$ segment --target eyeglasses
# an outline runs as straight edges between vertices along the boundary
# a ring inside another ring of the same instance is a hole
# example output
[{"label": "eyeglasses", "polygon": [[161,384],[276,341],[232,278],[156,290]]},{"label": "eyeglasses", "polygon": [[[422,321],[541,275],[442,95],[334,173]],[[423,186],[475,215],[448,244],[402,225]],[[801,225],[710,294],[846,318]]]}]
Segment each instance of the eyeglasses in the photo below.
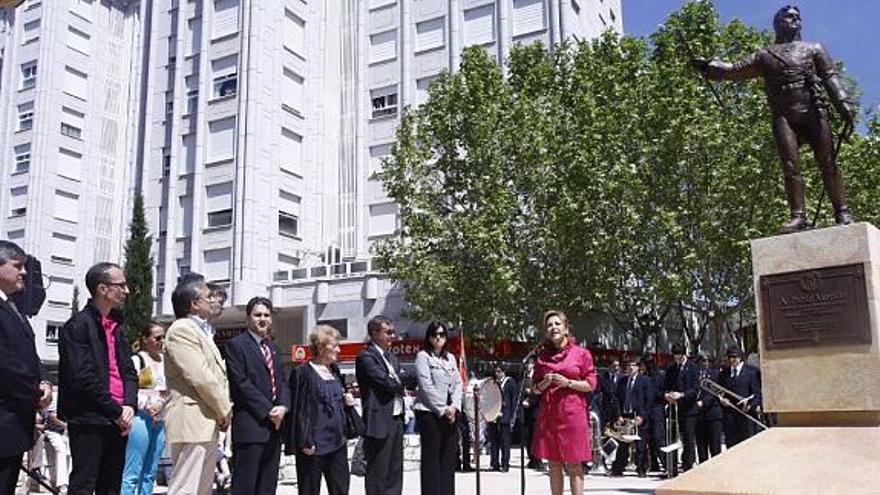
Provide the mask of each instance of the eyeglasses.
[{"label": "eyeglasses", "polygon": [[390,330],[385,330],[384,334],[385,333],[387,335],[392,336],[396,335],[396,330],[392,329],[388,329]]},{"label": "eyeglasses", "polygon": [[126,282],[102,282],[103,285],[116,287],[124,289],[129,288],[128,283]]},{"label": "eyeglasses", "polygon": [[155,336],[151,337],[157,342],[161,342],[164,341],[165,337],[164,335],[158,335],[160,336]]}]

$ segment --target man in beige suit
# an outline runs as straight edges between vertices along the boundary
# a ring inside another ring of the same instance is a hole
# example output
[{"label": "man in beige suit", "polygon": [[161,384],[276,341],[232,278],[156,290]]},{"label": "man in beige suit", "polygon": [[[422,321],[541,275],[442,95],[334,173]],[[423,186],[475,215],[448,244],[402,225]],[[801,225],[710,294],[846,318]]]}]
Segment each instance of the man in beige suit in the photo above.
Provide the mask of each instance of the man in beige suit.
[{"label": "man in beige suit", "polygon": [[171,297],[176,319],[166,333],[166,358],[165,371],[170,397],[166,410],[166,440],[170,445],[174,466],[169,492],[176,495],[208,495],[212,492],[213,471],[219,431],[227,429],[231,420],[231,405],[225,365],[218,349],[213,341],[213,330],[207,319],[212,313],[209,289],[201,275],[190,274],[177,285]]}]

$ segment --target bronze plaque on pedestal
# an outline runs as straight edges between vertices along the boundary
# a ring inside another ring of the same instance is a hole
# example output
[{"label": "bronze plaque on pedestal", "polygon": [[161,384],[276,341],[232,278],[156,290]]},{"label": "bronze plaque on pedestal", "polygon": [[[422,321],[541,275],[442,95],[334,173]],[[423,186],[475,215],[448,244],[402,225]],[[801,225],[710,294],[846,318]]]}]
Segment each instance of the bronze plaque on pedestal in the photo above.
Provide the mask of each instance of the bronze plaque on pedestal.
[{"label": "bronze plaque on pedestal", "polygon": [[871,333],[866,291],[864,268],[861,263],[763,276],[760,280],[760,300],[762,311],[762,337],[764,348],[769,350],[847,344],[871,344]]}]

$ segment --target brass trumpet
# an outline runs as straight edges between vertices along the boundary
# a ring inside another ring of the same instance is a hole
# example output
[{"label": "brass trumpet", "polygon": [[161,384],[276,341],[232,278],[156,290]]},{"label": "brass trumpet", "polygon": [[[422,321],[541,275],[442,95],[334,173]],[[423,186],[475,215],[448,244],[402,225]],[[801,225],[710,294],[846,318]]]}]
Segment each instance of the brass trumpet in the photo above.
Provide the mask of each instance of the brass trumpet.
[{"label": "brass trumpet", "polygon": [[701,389],[709,393],[717,398],[725,405],[739,413],[758,426],[763,430],[769,428],[740,407],[746,405],[754,396],[744,397],[730,390],[707,377],[702,377],[698,383]]}]

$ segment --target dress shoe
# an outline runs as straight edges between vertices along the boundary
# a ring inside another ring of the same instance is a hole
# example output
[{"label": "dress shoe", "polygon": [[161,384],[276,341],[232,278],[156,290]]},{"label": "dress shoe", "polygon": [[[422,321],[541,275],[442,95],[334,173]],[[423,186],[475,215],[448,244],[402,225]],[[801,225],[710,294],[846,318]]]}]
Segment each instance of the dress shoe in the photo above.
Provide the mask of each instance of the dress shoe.
[{"label": "dress shoe", "polygon": [[643,471],[639,471],[637,474],[638,477],[641,478],[645,478],[647,477],[647,473]]},{"label": "dress shoe", "polygon": [[609,477],[622,477],[623,475],[623,473],[619,471],[610,471],[608,474]]},{"label": "dress shoe", "polygon": [[502,472],[509,472],[509,467],[505,466],[506,467],[501,467],[500,470]]}]

